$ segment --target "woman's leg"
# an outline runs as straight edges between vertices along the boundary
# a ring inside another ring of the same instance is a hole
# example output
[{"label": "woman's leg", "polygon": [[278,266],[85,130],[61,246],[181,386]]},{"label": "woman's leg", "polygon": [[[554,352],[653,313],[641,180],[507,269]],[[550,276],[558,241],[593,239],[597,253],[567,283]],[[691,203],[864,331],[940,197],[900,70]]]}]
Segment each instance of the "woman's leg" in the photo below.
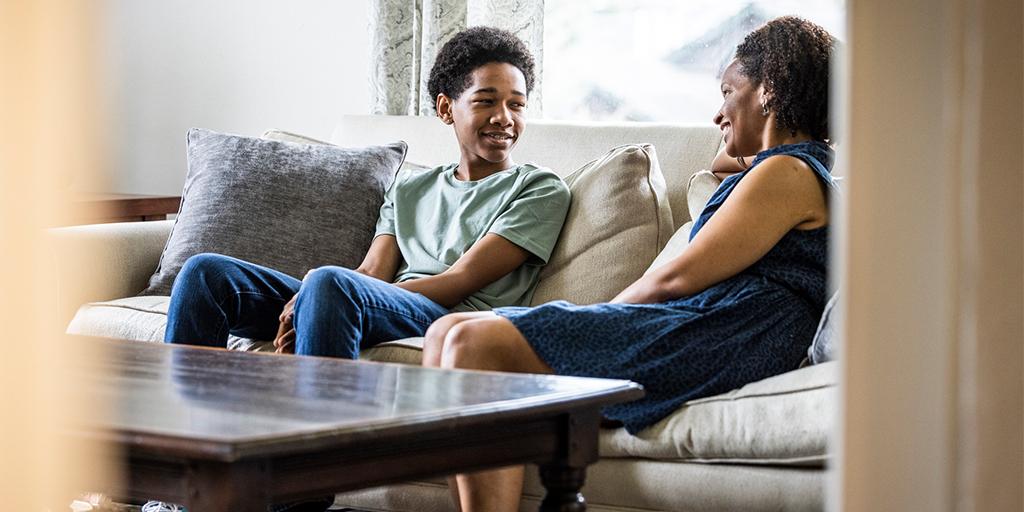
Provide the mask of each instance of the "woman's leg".
[{"label": "woman's leg", "polygon": [[422,365],[426,367],[441,367],[441,356],[445,337],[450,329],[457,324],[471,319],[490,318],[494,317],[494,314],[490,312],[466,312],[449,314],[433,322],[425,334]]},{"label": "woman's leg", "polygon": [[[425,345],[424,365],[437,362],[441,367],[535,373],[553,373],[552,369],[538,357],[526,340],[510,321],[492,313],[472,313],[445,316],[432,327]],[[521,465],[501,469],[457,475],[455,479],[460,510],[467,512],[513,512],[517,510],[522,487],[524,469]]]},{"label": "woman's leg", "polygon": [[[450,329],[457,324],[468,320],[494,317],[493,313],[487,312],[466,312],[449,314],[435,321],[426,332],[423,353],[422,365],[426,367],[441,367],[441,356],[445,337]],[[449,476],[447,480],[452,501],[455,505],[457,512],[462,512],[459,494],[458,482],[456,476]]]},{"label": "woman's leg", "polygon": [[190,257],[180,270],[172,289],[164,342],[221,347],[225,346],[229,334],[260,340],[272,340],[277,331],[279,315],[284,305],[299,289],[300,281],[280,272],[224,255],[205,253]]},{"label": "woman's leg", "polygon": [[368,348],[382,342],[409,337],[422,336],[435,320],[447,314],[449,310],[422,295],[408,291],[388,283],[342,267],[321,267],[310,272],[303,281],[296,300],[293,320],[296,336],[295,354],[312,355],[357,359],[360,348]]}]

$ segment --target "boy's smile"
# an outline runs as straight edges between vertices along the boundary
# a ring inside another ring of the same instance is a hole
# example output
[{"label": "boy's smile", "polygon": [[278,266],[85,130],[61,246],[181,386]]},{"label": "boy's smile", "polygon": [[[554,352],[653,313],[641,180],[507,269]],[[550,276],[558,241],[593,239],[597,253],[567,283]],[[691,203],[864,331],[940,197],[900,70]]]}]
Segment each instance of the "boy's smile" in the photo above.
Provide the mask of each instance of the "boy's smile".
[{"label": "boy's smile", "polygon": [[454,100],[441,95],[438,100],[438,114],[445,123],[454,125],[461,152],[461,157],[456,177],[463,180],[477,180],[513,166],[511,152],[525,126],[524,114],[527,104],[525,76],[517,67],[507,63],[490,62],[479,67],[471,73],[469,86]]}]

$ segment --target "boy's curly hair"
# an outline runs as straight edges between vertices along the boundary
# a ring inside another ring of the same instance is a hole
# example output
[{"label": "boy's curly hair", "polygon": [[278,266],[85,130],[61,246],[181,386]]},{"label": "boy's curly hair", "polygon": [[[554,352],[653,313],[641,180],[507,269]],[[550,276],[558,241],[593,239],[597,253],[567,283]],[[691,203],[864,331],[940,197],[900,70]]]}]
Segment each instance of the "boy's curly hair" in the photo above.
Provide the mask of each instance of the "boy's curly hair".
[{"label": "boy's curly hair", "polygon": [[427,86],[430,97],[436,99],[439,94],[444,94],[453,100],[458,98],[472,83],[472,72],[483,65],[493,62],[508,63],[518,68],[525,76],[527,96],[532,91],[535,81],[534,69],[535,63],[530,51],[522,41],[511,32],[492,27],[478,26],[461,31],[446,42],[438,53],[430,73]]},{"label": "boy's curly hair", "polygon": [[757,84],[763,84],[768,97],[767,108],[776,113],[777,127],[792,131],[804,131],[814,140],[831,141],[829,130],[829,97],[830,61],[837,44],[836,39],[820,26],[798,17],[787,16],[774,19],[747,35],[736,51],[736,58],[740,63],[742,73]]}]

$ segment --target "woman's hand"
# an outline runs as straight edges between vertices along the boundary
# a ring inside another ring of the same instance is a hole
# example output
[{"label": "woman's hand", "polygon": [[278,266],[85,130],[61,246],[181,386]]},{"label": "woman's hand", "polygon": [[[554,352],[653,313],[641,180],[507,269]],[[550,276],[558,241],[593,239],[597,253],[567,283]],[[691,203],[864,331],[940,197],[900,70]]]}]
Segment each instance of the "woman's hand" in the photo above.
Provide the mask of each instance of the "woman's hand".
[{"label": "woman's hand", "polygon": [[297,294],[286,303],[279,318],[279,328],[273,343],[274,343],[276,353],[294,353],[295,332],[293,324],[294,310]]},{"label": "woman's hand", "polygon": [[658,272],[653,272],[636,281],[630,285],[611,300],[611,303],[642,304],[646,304],[663,302],[677,297],[672,296],[671,291],[662,277]]},{"label": "woman's hand", "polygon": [[754,156],[742,156],[734,158],[728,155],[723,147],[718,153],[713,161],[710,169],[719,179],[723,179],[734,173],[745,171],[753,161]]}]

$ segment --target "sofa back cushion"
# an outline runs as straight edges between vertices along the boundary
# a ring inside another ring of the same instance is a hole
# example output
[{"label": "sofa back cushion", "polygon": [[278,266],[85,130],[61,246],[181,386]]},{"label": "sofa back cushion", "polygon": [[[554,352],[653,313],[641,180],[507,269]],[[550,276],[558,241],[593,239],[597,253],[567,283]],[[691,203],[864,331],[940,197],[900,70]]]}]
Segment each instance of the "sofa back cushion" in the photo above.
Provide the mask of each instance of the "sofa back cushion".
[{"label": "sofa back cushion", "polygon": [[404,159],[407,146],[402,142],[357,149],[346,149],[330,145],[304,144],[252,138],[194,129],[188,133],[188,171],[182,196],[181,208],[156,270],[143,295],[168,295],[176,275],[187,258],[202,252],[221,253],[274,268],[299,279],[311,268],[329,264],[353,268],[361,262],[370,244],[384,192]]},{"label": "sofa back cushion", "polygon": [[[636,143],[648,143],[657,148],[660,166],[666,183],[675,229],[690,220],[686,202],[687,181],[693,172],[710,165],[721,143],[721,132],[713,125],[690,125],[643,123],[576,123],[531,119],[513,153],[516,163],[532,162],[552,170],[564,178],[610,148]],[[432,166],[459,160],[459,149],[450,127],[429,116],[407,116],[351,115],[342,117],[331,138],[332,143],[348,146],[379,144],[398,139],[409,142],[409,160]]]},{"label": "sofa back cushion", "polygon": [[[687,204],[689,208],[691,218],[697,218],[721,182],[714,174],[707,170],[701,170],[690,177],[687,188]],[[683,252],[688,244],[693,221],[690,220],[678,228],[669,240],[663,249],[651,263],[645,274],[663,265]]]},{"label": "sofa back cushion", "polygon": [[571,191],[572,199],[562,232],[547,265],[543,269],[532,302],[536,304],[562,299],[578,304],[587,304],[609,300],[643,274],[647,265],[665,245],[672,233],[672,213],[667,200],[665,184],[654,147],[648,144],[631,144],[615,148],[564,178]]}]

